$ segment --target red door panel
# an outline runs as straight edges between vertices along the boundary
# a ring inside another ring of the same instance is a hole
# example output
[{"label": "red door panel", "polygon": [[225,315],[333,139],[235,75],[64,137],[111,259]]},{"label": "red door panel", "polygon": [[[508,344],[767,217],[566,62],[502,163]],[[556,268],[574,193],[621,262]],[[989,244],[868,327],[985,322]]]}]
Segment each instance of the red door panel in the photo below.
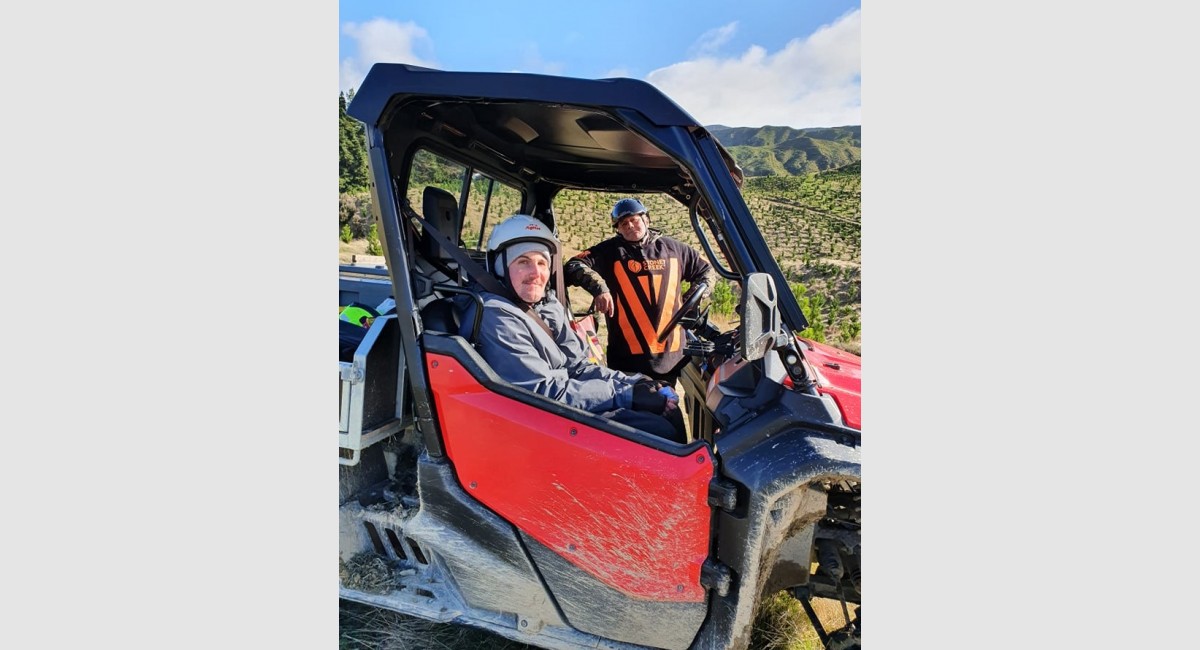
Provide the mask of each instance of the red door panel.
[{"label": "red door panel", "polygon": [[658,601],[701,602],[706,593],[699,583],[701,565],[707,557],[711,511],[706,498],[713,471],[711,453],[706,448],[682,457],[670,455],[486,390],[452,357],[430,354],[426,362],[446,451],[465,490],[492,510],[576,566],[611,587],[635,598]]}]

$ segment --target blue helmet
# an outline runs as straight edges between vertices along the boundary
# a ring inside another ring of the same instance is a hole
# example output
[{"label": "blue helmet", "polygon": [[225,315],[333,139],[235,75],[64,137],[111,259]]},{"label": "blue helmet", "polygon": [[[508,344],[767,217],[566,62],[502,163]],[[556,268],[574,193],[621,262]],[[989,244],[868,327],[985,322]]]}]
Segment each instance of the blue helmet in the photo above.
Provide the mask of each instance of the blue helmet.
[{"label": "blue helmet", "polygon": [[617,202],[612,209],[611,216],[614,224],[624,217],[635,214],[644,213],[648,214],[646,207],[638,200],[634,198],[625,198]]}]

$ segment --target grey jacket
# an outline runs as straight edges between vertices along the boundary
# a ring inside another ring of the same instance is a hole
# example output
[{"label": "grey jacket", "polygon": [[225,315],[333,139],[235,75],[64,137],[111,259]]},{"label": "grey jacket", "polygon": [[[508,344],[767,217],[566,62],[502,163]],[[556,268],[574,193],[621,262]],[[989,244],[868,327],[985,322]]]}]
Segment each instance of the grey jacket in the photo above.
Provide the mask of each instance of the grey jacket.
[{"label": "grey jacket", "polygon": [[[479,331],[475,338],[478,350],[498,375],[510,383],[572,406],[597,414],[632,406],[632,387],[643,375],[631,375],[589,362],[580,337],[569,327],[569,315],[561,303],[551,294],[534,308],[554,334],[553,338],[531,317],[504,297],[482,290],[484,309]],[[467,305],[462,321],[465,328],[472,320],[475,307],[472,301]]]}]

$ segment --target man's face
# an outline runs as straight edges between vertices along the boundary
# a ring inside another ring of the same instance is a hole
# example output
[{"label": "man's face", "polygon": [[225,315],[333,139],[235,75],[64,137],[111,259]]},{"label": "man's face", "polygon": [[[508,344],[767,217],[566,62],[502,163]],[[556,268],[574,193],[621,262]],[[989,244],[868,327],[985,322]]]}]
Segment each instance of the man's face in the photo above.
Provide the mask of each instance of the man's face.
[{"label": "man's face", "polygon": [[508,267],[508,277],[515,292],[524,302],[535,303],[543,298],[550,273],[549,263],[544,255],[536,252],[528,252],[511,261]]},{"label": "man's face", "polygon": [[645,236],[647,229],[645,217],[645,212],[627,215],[617,221],[616,228],[623,238],[629,241],[639,241]]}]

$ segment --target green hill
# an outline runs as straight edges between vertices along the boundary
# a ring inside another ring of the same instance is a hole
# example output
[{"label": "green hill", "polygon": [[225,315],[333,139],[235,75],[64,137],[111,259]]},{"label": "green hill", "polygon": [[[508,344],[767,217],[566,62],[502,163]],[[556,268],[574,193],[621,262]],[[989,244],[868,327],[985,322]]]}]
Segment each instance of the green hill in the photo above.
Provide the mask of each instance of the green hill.
[{"label": "green hill", "polygon": [[861,126],[848,126],[798,129],[778,126],[750,127],[732,127],[715,125],[706,127],[730,152],[748,177],[767,176],[797,176],[816,173],[849,165],[861,160]]}]

